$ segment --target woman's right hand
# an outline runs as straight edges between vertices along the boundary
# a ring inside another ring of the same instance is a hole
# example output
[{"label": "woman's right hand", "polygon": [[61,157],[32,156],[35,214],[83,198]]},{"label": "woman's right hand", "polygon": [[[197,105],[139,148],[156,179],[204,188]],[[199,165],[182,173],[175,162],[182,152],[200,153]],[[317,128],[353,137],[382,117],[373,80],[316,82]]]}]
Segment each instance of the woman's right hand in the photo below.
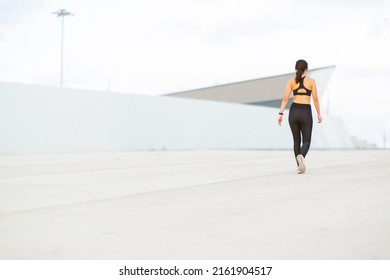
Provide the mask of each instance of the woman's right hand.
[{"label": "woman's right hand", "polygon": [[281,115],[279,115],[278,120],[278,125],[281,126],[283,118],[283,116]]}]

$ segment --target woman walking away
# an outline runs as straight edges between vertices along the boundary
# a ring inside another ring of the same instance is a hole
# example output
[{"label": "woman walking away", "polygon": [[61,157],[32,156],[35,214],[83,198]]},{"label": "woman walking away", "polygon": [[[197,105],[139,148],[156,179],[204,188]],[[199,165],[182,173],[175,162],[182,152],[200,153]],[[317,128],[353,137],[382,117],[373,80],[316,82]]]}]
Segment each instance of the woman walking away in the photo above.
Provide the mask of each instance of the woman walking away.
[{"label": "woman walking away", "polygon": [[285,90],[285,94],[282,100],[278,120],[278,124],[281,125],[283,118],[283,112],[288,102],[291,92],[293,92],[293,101],[289,113],[289,123],[293,137],[294,145],[294,152],[298,167],[297,173],[302,175],[306,170],[305,159],[310,147],[313,122],[311,107],[310,103],[312,95],[314,105],[317,112],[318,123],[322,123],[322,118],[320,113],[320,109],[315,80],[306,76],[308,69],[308,63],[304,60],[298,60],[295,66],[296,76],[287,82]]}]

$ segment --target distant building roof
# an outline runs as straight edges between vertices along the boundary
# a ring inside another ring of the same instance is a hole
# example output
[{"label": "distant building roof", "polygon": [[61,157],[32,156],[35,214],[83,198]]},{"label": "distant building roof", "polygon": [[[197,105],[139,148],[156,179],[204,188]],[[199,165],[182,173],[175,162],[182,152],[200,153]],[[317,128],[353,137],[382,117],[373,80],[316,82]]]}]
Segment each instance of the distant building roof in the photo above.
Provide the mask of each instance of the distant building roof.
[{"label": "distant building roof", "polygon": [[[294,77],[295,73],[289,73],[280,75],[256,79],[221,85],[191,90],[168,94],[170,96],[195,99],[209,100],[225,102],[256,105],[276,107],[280,107],[280,103],[283,96],[286,82],[293,77]],[[309,75],[316,80],[318,94],[320,97],[323,95],[335,66],[328,66],[309,70]]]}]

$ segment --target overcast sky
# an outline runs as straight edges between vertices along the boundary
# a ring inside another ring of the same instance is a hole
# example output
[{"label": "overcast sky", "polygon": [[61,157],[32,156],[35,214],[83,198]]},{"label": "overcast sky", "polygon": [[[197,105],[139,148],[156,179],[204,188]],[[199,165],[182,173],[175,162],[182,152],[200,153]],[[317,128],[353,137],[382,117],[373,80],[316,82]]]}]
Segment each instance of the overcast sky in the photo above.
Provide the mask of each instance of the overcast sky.
[{"label": "overcast sky", "polygon": [[384,0],[315,0],[143,0],[0,0],[0,81],[58,86],[60,73],[60,19],[51,13],[63,7],[76,15],[65,18],[64,73],[64,85],[68,87],[155,95],[293,72],[296,60],[302,58],[308,60],[310,68],[336,65],[326,96],[322,101],[323,113],[326,117],[328,96],[330,101],[329,114],[342,117],[350,134],[355,135],[383,147],[383,135],[385,131],[390,143],[390,92],[388,84],[390,77],[390,1]]}]

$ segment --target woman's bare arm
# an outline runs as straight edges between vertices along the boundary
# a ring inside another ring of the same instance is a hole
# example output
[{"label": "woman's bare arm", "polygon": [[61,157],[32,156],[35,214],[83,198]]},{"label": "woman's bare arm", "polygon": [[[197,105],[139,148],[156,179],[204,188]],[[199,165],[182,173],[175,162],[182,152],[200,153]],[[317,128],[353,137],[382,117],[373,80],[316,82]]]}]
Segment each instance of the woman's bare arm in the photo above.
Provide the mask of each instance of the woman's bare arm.
[{"label": "woman's bare arm", "polygon": [[[291,94],[291,84],[290,86],[291,81],[288,81],[285,88],[285,93],[283,98],[282,101],[279,113],[283,113],[283,112],[288,102],[290,94]],[[279,115],[278,122],[279,125],[281,125],[283,119],[283,115]]]},{"label": "woman's bare arm", "polygon": [[320,111],[320,106],[318,97],[317,93],[316,84],[314,80],[313,81],[313,86],[312,91],[313,101],[315,108],[317,112],[318,123],[321,123],[322,121],[322,119]]}]

